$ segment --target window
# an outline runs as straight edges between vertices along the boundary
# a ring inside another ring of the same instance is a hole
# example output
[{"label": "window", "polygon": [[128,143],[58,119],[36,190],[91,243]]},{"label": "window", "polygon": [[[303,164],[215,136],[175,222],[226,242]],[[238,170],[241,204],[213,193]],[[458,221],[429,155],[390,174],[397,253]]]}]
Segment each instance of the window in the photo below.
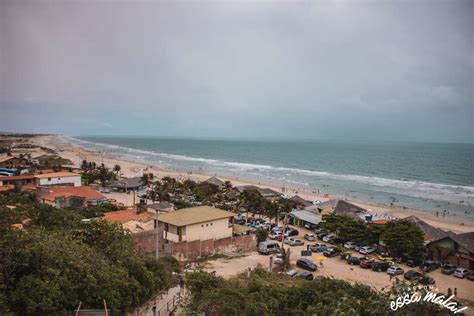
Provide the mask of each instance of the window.
[{"label": "window", "polygon": [[213,223],[211,221],[210,225],[213,226]]},{"label": "window", "polygon": [[51,178],[48,178],[48,181],[51,181]]},{"label": "window", "polygon": [[208,225],[210,224],[206,224],[206,227],[210,226]]},{"label": "window", "polygon": [[204,227],[204,224],[202,224],[201,227]]}]

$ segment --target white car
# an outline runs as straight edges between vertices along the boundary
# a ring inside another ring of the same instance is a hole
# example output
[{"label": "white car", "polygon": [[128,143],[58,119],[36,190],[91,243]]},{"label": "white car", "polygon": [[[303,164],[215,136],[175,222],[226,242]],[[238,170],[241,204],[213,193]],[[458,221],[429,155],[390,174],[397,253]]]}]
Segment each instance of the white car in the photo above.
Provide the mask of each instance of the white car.
[{"label": "white car", "polygon": [[472,273],[469,270],[461,268],[457,268],[454,272],[453,274],[454,276],[459,278],[463,278],[470,275]]},{"label": "white car", "polygon": [[295,277],[297,275],[297,271],[292,269],[293,270],[288,270],[286,273],[286,275],[293,277]]},{"label": "white car", "polygon": [[375,252],[376,249],[372,247],[368,246],[362,246],[364,247],[360,247],[359,252],[362,254],[370,254],[374,252]]},{"label": "white car", "polygon": [[335,236],[331,235],[327,235],[323,237],[323,241],[325,242],[329,242],[329,240],[335,238]]},{"label": "white car", "polygon": [[278,238],[278,237],[283,235],[283,233],[281,232],[271,232],[268,236],[270,239],[274,239],[273,240]]},{"label": "white car", "polygon": [[279,226],[276,226],[272,228],[272,231],[275,232],[281,232],[283,231],[283,227]]},{"label": "white car", "polygon": [[304,235],[304,239],[308,240],[309,241],[315,241],[315,236],[313,234],[309,233]]},{"label": "white car", "polygon": [[387,269],[387,273],[391,275],[400,275],[404,273],[404,271],[401,267],[397,266],[392,266]]},{"label": "white car", "polygon": [[355,242],[352,242],[350,241],[343,244],[344,248],[350,249],[354,249],[356,245]]},{"label": "white car", "polygon": [[292,237],[288,237],[284,239],[284,243],[285,243],[291,246],[297,246],[304,245],[304,242],[302,240]]}]

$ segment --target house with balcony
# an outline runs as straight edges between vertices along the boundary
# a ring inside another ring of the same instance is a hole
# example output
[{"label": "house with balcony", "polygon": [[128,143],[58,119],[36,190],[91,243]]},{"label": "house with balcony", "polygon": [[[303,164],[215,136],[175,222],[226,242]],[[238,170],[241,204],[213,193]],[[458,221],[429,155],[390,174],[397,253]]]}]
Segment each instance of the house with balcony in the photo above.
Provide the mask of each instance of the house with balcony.
[{"label": "house with balcony", "polygon": [[163,233],[163,239],[167,242],[172,242],[176,243],[186,241],[186,242],[225,239],[233,236],[233,223],[234,213],[209,206],[200,206],[196,207],[186,208],[174,211],[168,213],[158,214],[155,226],[157,226]]},{"label": "house with balcony", "polygon": [[462,268],[474,270],[474,232],[463,233],[461,234],[456,234],[452,232],[448,232],[445,236],[433,241],[428,244],[428,258],[441,261],[445,261]]}]

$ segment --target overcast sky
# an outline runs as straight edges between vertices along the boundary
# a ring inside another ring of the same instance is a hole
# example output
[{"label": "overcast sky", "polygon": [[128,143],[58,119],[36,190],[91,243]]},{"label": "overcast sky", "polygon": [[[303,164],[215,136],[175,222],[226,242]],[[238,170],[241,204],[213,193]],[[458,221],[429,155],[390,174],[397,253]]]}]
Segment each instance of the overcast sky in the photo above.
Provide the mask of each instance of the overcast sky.
[{"label": "overcast sky", "polygon": [[251,1],[216,2],[206,1],[44,1],[0,0],[0,80],[0,130],[63,133],[71,135],[127,135],[212,137],[389,140],[473,142],[474,137],[473,116],[474,32],[474,1],[329,1],[286,2],[276,1],[255,2]]}]

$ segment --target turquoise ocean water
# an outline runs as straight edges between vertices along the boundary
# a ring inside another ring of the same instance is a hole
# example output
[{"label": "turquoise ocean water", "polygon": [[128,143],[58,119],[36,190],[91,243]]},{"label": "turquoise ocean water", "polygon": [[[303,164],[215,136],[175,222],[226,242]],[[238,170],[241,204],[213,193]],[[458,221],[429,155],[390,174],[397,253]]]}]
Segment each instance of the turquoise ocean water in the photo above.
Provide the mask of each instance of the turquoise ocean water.
[{"label": "turquoise ocean water", "polygon": [[394,205],[410,207],[433,212],[446,210],[458,216],[474,217],[474,144],[391,143],[350,143],[322,141],[261,141],[225,140],[174,139],[126,137],[83,136],[85,137],[65,137],[69,142],[87,149],[101,151],[118,158],[145,163],[176,171],[215,174],[235,179],[255,181],[288,188],[297,188],[301,191],[328,193],[338,196],[387,204],[394,201]]}]

